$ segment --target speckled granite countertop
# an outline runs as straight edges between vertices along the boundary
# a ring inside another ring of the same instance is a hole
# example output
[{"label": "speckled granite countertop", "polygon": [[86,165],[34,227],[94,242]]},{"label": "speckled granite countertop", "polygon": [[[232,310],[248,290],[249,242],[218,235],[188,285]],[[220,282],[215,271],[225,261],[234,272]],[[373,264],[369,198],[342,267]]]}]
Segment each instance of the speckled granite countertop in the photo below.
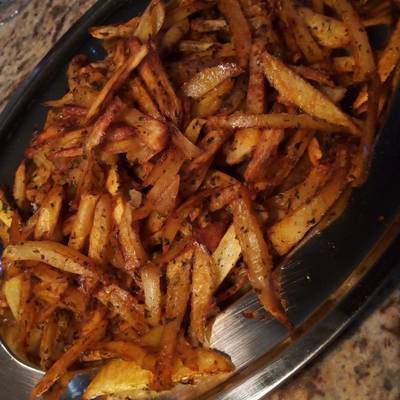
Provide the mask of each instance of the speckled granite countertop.
[{"label": "speckled granite countertop", "polygon": [[[366,399],[377,400],[400,400],[400,274],[397,274],[358,321],[334,345],[330,350],[268,398],[268,400],[362,400]],[[95,1],[91,0],[31,0],[29,5],[13,20],[0,27],[0,111],[4,108],[8,98],[17,85],[24,79],[58,39]]]}]

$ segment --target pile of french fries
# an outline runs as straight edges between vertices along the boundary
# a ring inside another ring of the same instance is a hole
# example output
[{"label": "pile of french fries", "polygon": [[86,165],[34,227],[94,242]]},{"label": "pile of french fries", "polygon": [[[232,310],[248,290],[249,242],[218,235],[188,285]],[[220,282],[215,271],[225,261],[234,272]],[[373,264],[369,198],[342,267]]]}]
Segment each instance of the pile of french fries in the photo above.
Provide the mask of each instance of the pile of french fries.
[{"label": "pile of french fries", "polygon": [[[16,173],[12,199],[0,192],[0,236],[4,246],[1,298],[2,334],[13,351],[48,371],[34,389],[31,398],[59,399],[67,383],[79,368],[98,366],[98,371],[83,398],[134,398],[171,389],[179,383],[192,383],[234,370],[229,357],[209,348],[210,327],[219,311],[252,286],[267,313],[291,329],[279,291],[279,276],[273,268],[320,222],[348,189],[362,184],[366,178],[380,118],[400,75],[400,23],[394,19],[397,4],[387,0],[172,0],[167,3],[153,0],[143,14],[125,23],[91,28],[90,34],[101,41],[107,56],[95,62],[80,54],[68,63],[68,91],[61,99],[48,101],[49,112],[43,129],[35,135]],[[366,31],[379,25],[387,34],[386,42],[372,46]]]}]

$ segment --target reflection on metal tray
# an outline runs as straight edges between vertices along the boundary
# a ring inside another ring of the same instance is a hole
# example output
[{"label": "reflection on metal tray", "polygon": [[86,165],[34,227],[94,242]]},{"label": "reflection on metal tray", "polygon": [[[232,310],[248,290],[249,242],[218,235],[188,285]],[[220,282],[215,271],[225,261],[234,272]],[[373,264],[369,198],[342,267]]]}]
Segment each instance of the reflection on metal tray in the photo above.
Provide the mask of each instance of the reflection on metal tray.
[{"label": "reflection on metal tray", "polygon": [[[313,236],[286,259],[282,265],[282,287],[289,306],[289,316],[297,328],[292,337],[287,337],[287,331],[278,323],[270,319],[250,320],[242,316],[242,311],[251,308],[263,313],[253,293],[249,292],[216,319],[212,336],[212,345],[230,355],[238,370],[222,382],[209,381],[195,388],[186,385],[165,397],[195,398],[230,399],[260,399],[327,346],[349,323],[383,282],[395,264],[396,249],[387,251],[399,231],[398,219],[400,200],[400,187],[397,182],[397,174],[400,169],[400,115],[392,111],[400,104],[400,93],[394,98],[378,144],[367,184],[352,193],[347,208],[341,216],[321,233]],[[82,51],[95,58],[103,54],[99,44],[86,33],[89,26],[97,24],[122,21],[135,15],[144,9],[146,3],[129,0],[101,0],[79,20],[46,57],[14,96],[0,118],[0,185],[10,185],[15,171],[33,132],[43,124],[47,112],[41,104],[46,100],[61,97],[66,87],[66,65],[72,55]],[[25,399],[41,374],[37,369],[26,367],[14,360],[5,349],[0,354],[0,400]],[[88,381],[90,373],[82,372],[70,384],[64,399],[78,399]]]}]

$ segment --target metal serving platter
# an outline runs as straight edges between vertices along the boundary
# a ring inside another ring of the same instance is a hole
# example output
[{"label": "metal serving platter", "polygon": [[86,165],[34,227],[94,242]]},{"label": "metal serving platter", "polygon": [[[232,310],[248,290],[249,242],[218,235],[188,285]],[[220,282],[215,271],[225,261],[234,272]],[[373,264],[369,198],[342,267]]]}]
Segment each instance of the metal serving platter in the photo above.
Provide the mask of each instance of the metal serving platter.
[{"label": "metal serving platter", "polygon": [[[289,305],[288,314],[296,329],[292,336],[278,323],[268,318],[254,320],[246,319],[241,312],[247,309],[257,310],[260,316],[263,312],[252,291],[245,295],[217,318],[213,328],[212,345],[230,355],[237,369],[232,375],[196,388],[187,385],[174,394],[166,394],[166,398],[187,398],[256,400],[264,397],[328,346],[357,315],[397,265],[400,240],[396,239],[400,230],[400,186],[398,182],[400,167],[400,114],[396,111],[400,106],[400,91],[393,98],[376,150],[368,180],[364,186],[352,192],[347,208],[341,216],[320,233],[315,234],[288,256],[281,266],[283,294]],[[34,132],[40,128],[45,120],[46,110],[42,105],[44,101],[61,97],[66,91],[66,67],[71,57],[79,52],[88,54],[91,58],[101,58],[103,54],[100,44],[86,33],[91,25],[124,21],[140,13],[146,6],[147,1],[123,0],[100,0],[66,33],[17,91],[0,117],[0,185],[11,185],[15,171]],[[42,373],[34,367],[28,367],[11,356],[3,343],[0,347],[0,400],[27,399],[31,389]],[[89,379],[89,374],[84,372],[71,381],[63,400],[79,399]]]}]

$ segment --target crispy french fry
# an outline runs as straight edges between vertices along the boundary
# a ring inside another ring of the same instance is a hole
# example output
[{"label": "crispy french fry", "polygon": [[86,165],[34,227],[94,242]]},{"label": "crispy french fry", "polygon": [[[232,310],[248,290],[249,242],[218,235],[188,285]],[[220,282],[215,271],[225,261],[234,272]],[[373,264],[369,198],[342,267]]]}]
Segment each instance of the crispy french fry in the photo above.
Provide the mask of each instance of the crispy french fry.
[{"label": "crispy french fry", "polygon": [[356,80],[362,81],[368,78],[375,70],[375,62],[373,56],[371,47],[368,40],[367,34],[363,26],[360,18],[353,8],[350,2],[346,0],[326,0],[325,2],[334,9],[343,20],[348,29],[351,40],[354,59],[355,59],[356,69],[354,76]]},{"label": "crispy french fry", "polygon": [[79,251],[83,249],[89,236],[93,223],[93,219],[94,215],[95,207],[98,200],[98,195],[84,194],[81,198],[78,209],[76,217],[74,220],[69,240],[68,245],[69,246]]},{"label": "crispy french fry", "polygon": [[107,307],[109,308],[118,314],[132,327],[140,333],[144,334],[147,330],[147,325],[144,318],[144,311],[135,298],[130,294],[116,285],[112,284],[112,285],[105,286],[96,293],[96,298]]},{"label": "crispy french fry", "polygon": [[282,8],[282,16],[287,28],[288,29],[292,30],[297,44],[309,63],[313,63],[321,61],[324,59],[324,54],[312,36],[305,22],[291,0],[281,0]]},{"label": "crispy french fry", "polygon": [[19,166],[16,172],[15,177],[13,189],[13,195],[15,200],[17,204],[20,209],[24,209],[26,200],[26,166],[25,162],[22,162]]},{"label": "crispy french fry", "polygon": [[221,19],[195,19],[190,22],[190,27],[193,31],[200,32],[205,32],[216,31],[225,30],[229,27],[228,26],[225,20]]},{"label": "crispy french fry", "polygon": [[190,281],[192,261],[193,254],[193,250],[189,250],[182,254],[168,264],[167,269],[167,295],[166,300],[165,323],[161,341],[161,348],[157,362],[156,368],[157,374],[156,378],[157,380],[156,386],[163,388],[168,388],[171,386],[172,372],[172,362],[175,350],[177,337],[189,300],[190,292]]},{"label": "crispy french fry", "polygon": [[263,59],[264,71],[269,81],[281,94],[284,98],[290,101],[312,116],[320,118],[328,122],[348,128],[350,132],[356,135],[360,133],[359,129],[350,118],[320,92],[314,88],[291,70],[275,57],[265,52]]},{"label": "crispy french fry", "polygon": [[213,302],[213,294],[216,287],[217,279],[217,269],[213,259],[204,246],[199,245],[195,247],[194,255],[192,277],[191,313],[190,325],[189,330],[189,334],[194,345],[200,344],[204,346],[208,347],[208,342],[206,325],[208,314]]},{"label": "crispy french fry", "polygon": [[15,261],[34,261],[43,262],[57,269],[76,274],[94,278],[101,276],[96,266],[91,259],[87,257],[70,247],[68,247],[56,242],[46,241],[27,241],[17,245],[10,245],[4,250],[3,257],[4,260]]},{"label": "crispy french fry", "polygon": [[93,224],[90,233],[89,242],[88,255],[99,264],[105,264],[107,261],[109,238],[108,240],[112,227],[112,209],[111,196],[107,194],[102,194],[99,198],[96,205],[93,217]]},{"label": "crispy french fry", "polygon": [[213,89],[225,80],[239,75],[242,70],[237,64],[233,63],[226,63],[213,67],[207,68],[201,71],[197,74],[189,81],[184,84],[183,89],[185,95],[194,98],[199,98],[208,92]]},{"label": "crispy french fry", "polygon": [[177,22],[168,29],[163,36],[161,42],[161,47],[166,51],[170,51],[180,42],[182,38],[189,30],[190,26],[189,22],[187,18]]},{"label": "crispy french fry", "polygon": [[249,279],[252,286],[256,292],[260,301],[267,311],[275,318],[286,325],[290,325],[280,299],[273,285],[272,276],[272,259],[265,241],[263,235],[261,228],[257,219],[253,213],[250,198],[247,192],[243,190],[240,198],[233,202],[233,220],[236,234],[242,250],[244,260],[249,270]]},{"label": "crispy french fry", "polygon": [[161,115],[156,104],[154,102],[147,90],[144,86],[140,78],[136,77],[131,80],[129,84],[130,88],[130,92],[133,98],[137,103],[141,111],[150,116],[157,119],[161,119]]},{"label": "crispy french fry", "polygon": [[[128,77],[132,70],[136,68],[146,56],[148,52],[148,49],[146,45],[143,45],[138,51],[133,53],[126,61],[115,73],[107,82],[97,96],[87,113],[86,118],[88,121],[97,114],[103,105],[112,95],[125,81]],[[94,139],[92,143],[97,143]]]},{"label": "crispy french fry", "polygon": [[249,82],[246,101],[246,111],[251,114],[261,114],[264,112],[265,104],[265,80],[262,69],[261,62],[261,55],[266,48],[267,42],[264,38],[257,38],[252,42],[249,67]]},{"label": "crispy french fry", "polygon": [[113,25],[101,26],[93,27],[89,29],[90,34],[97,39],[104,40],[108,40],[116,38],[129,38],[133,37],[138,24],[139,24],[139,17],[135,17],[125,24]]},{"label": "crispy french fry", "polygon": [[226,160],[228,164],[233,165],[237,164],[241,162],[250,157],[257,145],[259,141],[261,133],[261,129],[249,128],[244,128],[236,131],[232,142],[226,149]]},{"label": "crispy french fry", "polygon": [[347,27],[343,22],[331,17],[325,16],[306,7],[300,7],[298,11],[313,35],[318,41],[320,45],[329,48],[339,48],[346,47],[350,42],[350,36]]},{"label": "crispy french fry", "polygon": [[149,314],[147,320],[151,326],[155,326],[159,325],[161,317],[161,312],[162,296],[160,284],[160,272],[159,267],[154,264],[149,263],[141,269],[141,276],[144,293],[146,308]]},{"label": "crispy french fry", "polygon": [[134,33],[135,36],[139,38],[142,43],[146,42],[153,37],[159,32],[163,25],[165,17],[165,8],[163,2],[160,0],[152,0],[140,18],[138,25]]},{"label": "crispy french fry", "polygon": [[240,66],[244,68],[248,64],[251,48],[251,32],[247,21],[241,9],[239,2],[236,0],[222,0],[218,2],[218,6],[221,12],[227,21],[230,30],[232,34],[233,40],[238,57]]},{"label": "crispy french fry", "polygon": [[259,142],[255,148],[252,158],[249,163],[244,174],[246,181],[253,182],[259,180],[265,177],[267,167],[271,160],[275,155],[277,151],[279,145],[284,138],[284,129],[275,129],[273,130],[262,130],[260,136]]},{"label": "crispy french fry", "polygon": [[317,224],[336,200],[345,188],[347,182],[346,177],[348,170],[348,158],[347,149],[340,149],[337,156],[337,160],[334,169],[333,177],[323,189],[308,203],[299,208],[280,221],[273,225],[268,230],[268,235],[277,252],[281,255],[285,254],[297,244],[312,227]]},{"label": "crispy french fry", "polygon": [[[208,117],[207,127],[211,129],[229,129],[252,128],[301,128],[313,130],[320,130],[324,132],[342,132],[347,129],[342,126],[332,124],[305,114],[292,114],[282,113],[260,114],[252,114],[237,113],[230,115],[216,116]],[[359,135],[358,128],[356,132],[350,131],[353,133]]]},{"label": "crispy french fry", "polygon": [[38,219],[35,227],[34,236],[35,240],[44,239],[53,239],[53,235],[55,231],[57,224],[59,220],[60,213],[63,200],[63,190],[61,186],[56,186],[51,189],[46,198],[39,211]]},{"label": "crispy french fry", "polygon": [[214,252],[212,256],[216,265],[218,275],[216,288],[220,285],[228,274],[235,266],[239,259],[241,255],[241,249],[239,241],[237,239],[235,229],[233,223],[228,229]]},{"label": "crispy french fry", "polygon": [[82,329],[81,337],[56,361],[39,382],[32,391],[30,398],[32,400],[36,399],[49,389],[66,371],[70,365],[74,363],[81,353],[94,343],[98,342],[104,335],[107,324],[107,321],[102,319],[103,313],[97,310],[95,310],[88,321]]}]

